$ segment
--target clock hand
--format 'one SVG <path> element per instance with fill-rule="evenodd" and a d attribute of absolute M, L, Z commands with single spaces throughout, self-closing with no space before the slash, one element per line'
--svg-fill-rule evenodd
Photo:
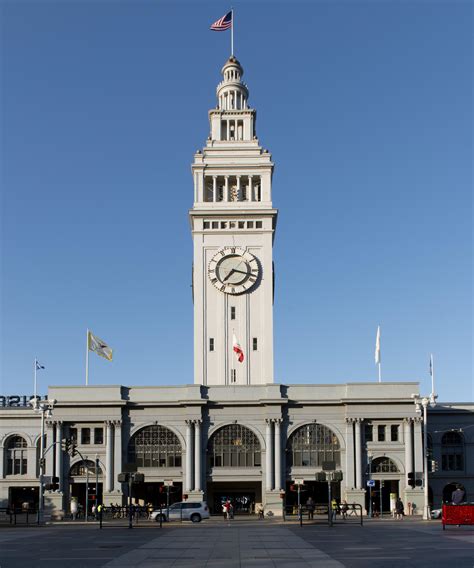
<path fill-rule="evenodd" d="M 223 280 L 222 282 L 225 283 L 228 278 L 237 270 L 233 269 L 232 269 Z"/>

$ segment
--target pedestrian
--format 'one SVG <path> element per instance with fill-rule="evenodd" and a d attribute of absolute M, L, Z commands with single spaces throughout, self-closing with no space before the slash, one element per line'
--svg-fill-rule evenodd
<path fill-rule="evenodd" d="M 258 516 L 259 521 L 264 519 L 264 507 L 262 503 L 256 503 L 255 510 Z"/>
<path fill-rule="evenodd" d="M 331 515 L 332 521 L 335 521 L 338 508 L 338 504 L 336 499 L 334 497 L 331 502 Z"/>
<path fill-rule="evenodd" d="M 308 513 L 308 518 L 309 520 L 313 520 L 314 516 L 315 503 L 311 496 L 307 499 L 306 506 Z"/>
<path fill-rule="evenodd" d="M 465 492 L 462 488 L 462 486 L 458 484 L 456 487 L 455 491 L 453 491 L 451 496 L 451 500 L 454 505 L 459 505 L 464 502 L 465 498 Z"/>
<path fill-rule="evenodd" d="M 401 520 L 403 519 L 404 513 L 404 506 L 402 501 L 400 497 L 398 497 L 395 504 L 396 519 Z"/>
<path fill-rule="evenodd" d="M 222 508 L 224 520 L 226 520 L 228 516 L 228 501 L 225 501 L 222 506 Z"/>
<path fill-rule="evenodd" d="M 349 507 L 347 502 L 345 499 L 342 501 L 341 508 L 341 515 L 344 521 L 345 519 L 346 521 L 348 509 Z"/>
<path fill-rule="evenodd" d="M 231 519 L 235 518 L 234 517 L 234 509 L 233 505 L 231 501 L 229 501 L 228 504 L 228 517 Z"/>
<path fill-rule="evenodd" d="M 78 505 L 77 500 L 73 498 L 71 501 L 70 508 L 72 519 L 72 520 L 76 520 L 78 511 Z"/>

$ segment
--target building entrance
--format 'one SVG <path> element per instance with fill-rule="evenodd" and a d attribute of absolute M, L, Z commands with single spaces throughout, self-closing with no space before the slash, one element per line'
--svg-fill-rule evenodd
<path fill-rule="evenodd" d="M 223 511 L 222 506 L 228 500 L 232 503 L 234 515 L 247 515 L 254 514 L 255 510 L 255 504 L 262 501 L 261 482 L 209 482 L 207 490 L 207 500 L 211 514 L 220 515 Z"/>
<path fill-rule="evenodd" d="M 399 495 L 399 480 L 375 480 L 375 486 L 371 488 L 367 487 L 366 498 L 366 506 L 367 514 L 369 514 L 369 498 L 372 502 L 372 514 L 375 516 L 391 513 L 392 508 L 396 499 Z M 408 515 L 408 510 L 404 512 Z"/>
<path fill-rule="evenodd" d="M 169 505 L 183 500 L 182 483 L 180 482 L 174 482 L 172 486 L 166 486 L 161 482 L 145 482 L 138 484 L 133 484 L 132 489 L 132 499 L 133 503 L 143 506 L 148 503 L 152 504 L 154 508 L 159 508 L 160 504 L 165 508 L 169 498 Z M 128 487 L 123 491 L 127 495 Z"/>
<path fill-rule="evenodd" d="M 300 494 L 300 501 L 303 507 L 310 496 L 316 504 L 327 504 L 328 502 L 329 495 L 327 482 L 307 481 L 305 479 L 305 483 Z M 294 509 L 296 514 L 298 499 L 297 486 L 293 486 L 292 482 L 287 482 L 285 498 L 287 511 Z M 332 482 L 331 487 L 331 496 L 340 502 L 340 482 Z"/>
<path fill-rule="evenodd" d="M 75 482 L 70 484 L 70 495 L 71 499 L 75 499 L 80 506 L 81 511 L 86 511 L 86 507 L 88 507 L 89 514 L 91 514 L 92 508 L 95 505 L 102 503 L 102 482 L 98 482 L 97 487 L 95 481 L 90 480 L 88 484 L 85 482 Z"/>

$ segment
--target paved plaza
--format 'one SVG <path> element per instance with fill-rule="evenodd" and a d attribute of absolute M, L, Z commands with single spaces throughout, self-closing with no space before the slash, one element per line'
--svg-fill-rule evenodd
<path fill-rule="evenodd" d="M 108 526 L 101 531 L 94 525 L 72 524 L 43 527 L 0 528 L 0 568 L 28 567 L 107 568 L 137 567 L 146 568 L 315 568 L 362 568 L 368 566 L 399 567 L 440 567 L 472 568 L 474 564 L 474 531 L 472 527 L 450 527 L 444 532 L 440 523 L 406 520 L 401 522 L 369 520 L 362 527 L 354 523 L 344 525 L 340 523 L 331 528 L 323 524 L 299 526 L 291 523 L 284 524 L 274 521 L 237 520 L 228 522 L 216 518 L 198 525 L 189 523 L 165 525 L 161 530 L 158 525 L 145 523 L 131 530 L 118 526 Z"/>

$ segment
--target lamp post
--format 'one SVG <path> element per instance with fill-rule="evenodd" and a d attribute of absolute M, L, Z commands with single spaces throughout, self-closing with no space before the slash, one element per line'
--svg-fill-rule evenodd
<path fill-rule="evenodd" d="M 428 468 L 427 425 L 427 415 L 428 405 L 434 408 L 436 405 L 436 396 L 433 391 L 430 396 L 423 396 L 420 399 L 418 395 L 412 395 L 415 404 L 416 412 L 419 414 L 423 413 L 423 476 L 424 499 L 423 516 L 423 520 L 430 520 L 431 516 L 429 506 Z"/>
<path fill-rule="evenodd" d="M 38 512 L 39 522 L 42 522 L 44 511 L 44 494 L 43 481 L 45 466 L 45 445 L 44 440 L 45 418 L 51 418 L 53 409 L 57 401 L 55 399 L 49 400 L 47 399 L 39 400 L 36 396 L 31 402 L 34 411 L 41 414 L 41 430 L 40 441 L 39 480 L 40 484 L 39 489 L 39 501 Z"/>
<path fill-rule="evenodd" d="M 368 466 L 367 464 L 368 476 L 370 482 L 372 479 L 372 460 L 373 456 L 371 451 L 369 450 L 367 453 Z M 368 514 L 369 518 L 373 518 L 372 501 L 372 485 L 369 485 L 368 490 L 369 488 L 369 505 Z"/>

